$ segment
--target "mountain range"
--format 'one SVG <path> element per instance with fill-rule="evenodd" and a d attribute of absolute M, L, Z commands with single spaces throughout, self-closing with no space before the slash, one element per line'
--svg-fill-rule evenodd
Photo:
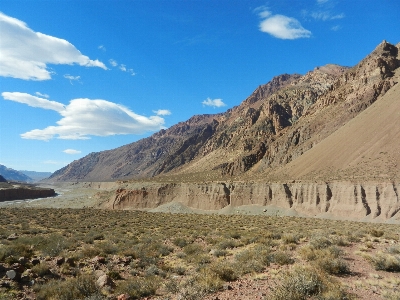
<path fill-rule="evenodd" d="M 383 41 L 366 57 L 353 67 L 345 67 L 333 64 L 317 67 L 304 75 L 294 74 L 285 74 L 274 77 L 269 83 L 260 86 L 238 106 L 229 109 L 224 113 L 209 115 L 198 115 L 136 142 L 114 149 L 90 154 L 53 173 L 48 180 L 52 182 L 61 181 L 165 180 L 186 181 L 241 180 L 268 180 L 272 181 L 297 180 L 347 180 L 356 178 L 380 180 L 394 180 L 400 177 L 398 166 L 400 155 L 397 150 L 400 136 L 397 110 L 400 93 L 397 84 L 399 80 L 399 44 L 395 45 Z M 387 93 L 390 97 L 383 99 Z"/>

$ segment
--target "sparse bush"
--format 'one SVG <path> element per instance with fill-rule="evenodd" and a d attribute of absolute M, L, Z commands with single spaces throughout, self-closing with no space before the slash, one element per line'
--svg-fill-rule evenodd
<path fill-rule="evenodd" d="M 326 278 L 326 275 L 315 269 L 307 267 L 297 267 L 290 272 L 286 273 L 281 281 L 276 288 L 274 288 L 270 298 L 272 300 L 285 300 L 289 299 L 294 300 L 319 299 L 323 300 L 352 299 L 351 295 L 347 294 L 336 281 Z"/>
<path fill-rule="evenodd" d="M 240 274 L 245 274 L 255 272 L 261 272 L 267 266 L 268 266 L 272 257 L 268 249 L 263 246 L 258 246 L 251 249 L 240 252 L 235 256 L 236 266 L 237 269 Z"/>
<path fill-rule="evenodd" d="M 235 270 L 235 265 L 233 265 L 227 262 L 220 262 L 210 266 L 210 270 L 217 274 L 220 279 L 224 281 L 233 281 L 237 279 L 238 279 L 239 275 Z"/>
<path fill-rule="evenodd" d="M 319 268 L 331 275 L 346 274 L 350 273 L 350 270 L 348 264 L 343 259 L 334 257 L 329 255 L 321 257 L 320 257 L 316 260 L 315 261 L 315 265 Z"/>
<path fill-rule="evenodd" d="M 227 249 L 231 249 L 236 247 L 237 246 L 237 242 L 235 240 L 229 239 L 225 239 L 221 241 L 217 246 L 218 248 L 223 250 Z"/>
<path fill-rule="evenodd" d="M 189 242 L 185 239 L 180 237 L 173 239 L 173 244 L 178 247 L 182 248 L 186 246 L 188 243 Z"/>
<path fill-rule="evenodd" d="M 328 237 L 321 235 L 316 235 L 310 238 L 310 245 L 314 247 L 316 249 L 321 249 L 329 247 L 332 243 Z"/>
<path fill-rule="evenodd" d="M 35 288 L 37 292 L 37 299 L 40 300 L 53 299 L 64 300 L 68 300 L 83 299 L 90 296 L 98 294 L 98 289 L 95 283 L 95 279 L 90 275 L 80 275 L 75 278 L 67 279 L 66 281 L 56 280 L 52 280 L 45 284 L 36 286 Z"/>
<path fill-rule="evenodd" d="M 34 266 L 33 266 L 31 270 L 39 276 L 41 277 L 48 274 L 51 274 L 50 268 L 48 264 L 45 262 L 41 262 L 43 263 L 38 264 Z"/>
<path fill-rule="evenodd" d="M 291 257 L 287 252 L 279 251 L 272 255 L 272 260 L 273 262 L 278 264 L 281 265 L 293 264 L 294 262 L 294 261 Z"/>
<path fill-rule="evenodd" d="M 393 255 L 380 252 L 380 253 L 375 254 L 375 256 L 369 255 L 363 255 L 374 267 L 377 270 L 382 270 L 392 272 L 400 272 L 400 256 L 398 255 Z"/>
<path fill-rule="evenodd" d="M 375 229 L 371 229 L 369 232 L 371 236 L 376 237 L 380 237 L 384 235 L 384 231 Z"/>
<path fill-rule="evenodd" d="M 146 297 L 154 295 L 159 285 L 159 279 L 152 277 L 148 277 L 146 278 L 135 278 L 124 281 L 119 284 L 116 289 L 116 294 L 127 294 L 134 299 L 138 299 L 142 297 Z"/>
<path fill-rule="evenodd" d="M 200 253 L 203 251 L 203 247 L 199 244 L 195 243 L 187 245 L 183 248 L 183 252 L 187 255 L 192 255 Z"/>
<path fill-rule="evenodd" d="M 297 244 L 299 242 L 300 238 L 301 237 L 296 234 L 288 233 L 289 234 L 284 234 L 281 239 L 282 239 L 282 241 L 286 244 L 292 244 L 290 243 Z"/>

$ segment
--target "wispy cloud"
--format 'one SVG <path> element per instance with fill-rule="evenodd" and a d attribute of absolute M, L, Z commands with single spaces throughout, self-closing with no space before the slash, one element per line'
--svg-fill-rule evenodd
<path fill-rule="evenodd" d="M 58 112 L 62 117 L 55 126 L 49 126 L 44 129 L 35 129 L 20 135 L 23 139 L 49 140 L 54 138 L 75 140 L 82 139 L 90 139 L 90 136 L 107 136 L 125 134 L 141 134 L 148 131 L 155 131 L 164 128 L 164 119 L 157 115 L 148 117 L 140 115 L 121 105 L 106 100 L 98 99 L 93 100 L 81 98 L 71 100 L 68 106 L 58 102 L 40 98 L 24 93 L 17 93 L 3 92 L 2 95 L 4 99 L 26 104 L 30 106 L 53 110 Z"/>
<path fill-rule="evenodd" d="M 341 26 L 340 25 L 337 25 L 332 27 L 331 28 L 332 31 L 337 31 L 341 29 Z"/>
<path fill-rule="evenodd" d="M 99 47 L 98 45 L 98 49 L 99 49 L 105 52 L 106 51 L 106 47 L 104 45 L 100 45 Z"/>
<path fill-rule="evenodd" d="M 110 65 L 114 67 L 118 66 L 118 64 L 116 60 L 112 59 L 109 60 Z"/>
<path fill-rule="evenodd" d="M 1 29 L 0 50 L 0 76 L 17 78 L 27 80 L 46 80 L 51 79 L 52 72 L 48 68 L 47 64 L 68 64 L 66 65 L 76 64 L 88 67 L 99 67 L 107 70 L 105 65 L 98 60 L 92 60 L 88 57 L 84 55 L 70 43 L 65 40 L 38 32 L 32 31 L 24 22 L 6 15 L 0 12 L 0 25 Z"/>
<path fill-rule="evenodd" d="M 223 99 L 214 99 L 208 98 L 202 102 L 203 106 L 220 107 L 226 106 L 226 104 L 221 100 Z"/>
<path fill-rule="evenodd" d="M 317 20 L 327 21 L 328 20 L 332 20 L 341 19 L 345 17 L 344 13 L 332 15 L 329 11 L 320 11 L 318 12 L 313 12 L 311 13 L 311 17 Z"/>
<path fill-rule="evenodd" d="M 161 109 L 154 111 L 153 109 L 153 111 L 156 115 L 160 116 L 171 115 L 171 111 L 166 109 Z"/>
<path fill-rule="evenodd" d="M 132 76 L 136 75 L 136 74 L 133 69 L 130 68 L 128 69 L 125 64 L 118 64 L 118 62 L 116 60 L 112 59 L 110 59 L 109 62 L 113 67 L 118 67 L 119 70 L 125 72 L 126 72 L 132 75 Z"/>
<path fill-rule="evenodd" d="M 73 83 L 73 81 L 77 81 L 80 82 L 79 79 L 80 81 L 80 76 L 74 76 L 67 74 L 65 74 L 64 77 L 65 78 L 69 80 L 72 85 Z"/>
<path fill-rule="evenodd" d="M 67 149 L 62 151 L 64 152 L 64 153 L 73 155 L 76 154 L 80 154 L 81 152 L 82 151 L 71 149 Z"/>
<path fill-rule="evenodd" d="M 311 35 L 311 31 L 305 29 L 297 19 L 290 17 L 278 14 L 274 15 L 264 6 L 255 9 L 259 16 L 262 20 L 259 25 L 260 31 L 267 33 L 277 38 L 282 39 L 288 39 L 309 38 Z"/>
<path fill-rule="evenodd" d="M 43 94 L 39 92 L 36 92 L 35 94 L 40 97 L 49 98 L 49 95 L 47 94 Z"/>

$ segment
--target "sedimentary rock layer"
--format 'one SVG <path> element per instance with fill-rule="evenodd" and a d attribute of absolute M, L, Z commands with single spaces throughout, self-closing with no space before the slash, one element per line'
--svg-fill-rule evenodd
<path fill-rule="evenodd" d="M 284 208 L 290 208 L 307 215 L 318 215 L 328 213 L 337 217 L 361 219 L 376 219 L 377 221 L 400 220 L 400 202 L 398 192 L 400 188 L 400 183 L 395 182 L 377 183 L 372 182 L 366 183 L 342 182 L 321 182 L 317 183 L 305 182 L 279 183 L 213 182 L 215 183 L 144 183 L 130 184 L 113 192 L 109 200 L 105 206 L 114 209 L 126 209 L 153 208 L 172 201 L 180 202 L 190 207 L 207 210 L 213 210 L 220 209 L 226 206 L 257 205 L 267 206 L 272 205 Z"/>

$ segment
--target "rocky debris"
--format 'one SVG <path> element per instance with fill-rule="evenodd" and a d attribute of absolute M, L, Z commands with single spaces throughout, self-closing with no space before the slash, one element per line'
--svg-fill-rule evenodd
<path fill-rule="evenodd" d="M 122 294 L 117 296 L 117 300 L 128 300 L 132 298 L 127 294 Z"/>
<path fill-rule="evenodd" d="M 63 257 L 55 257 L 54 260 L 57 265 L 61 265 L 65 262 L 65 258 Z"/>
<path fill-rule="evenodd" d="M 102 270 L 95 270 L 94 273 L 93 273 L 97 280 L 98 279 L 101 277 L 101 276 L 106 275 L 104 271 Z"/>
<path fill-rule="evenodd" d="M 115 283 L 113 281 L 109 276 L 104 274 L 105 275 L 102 275 L 97 279 L 96 284 L 98 287 L 102 289 L 103 288 L 108 287 L 112 288 L 115 287 Z"/>
<path fill-rule="evenodd" d="M 35 266 L 36 265 L 40 264 L 40 259 L 38 258 L 32 258 L 31 260 L 31 264 Z"/>
<path fill-rule="evenodd" d="M 99 256 L 97 256 L 93 258 L 91 262 L 93 263 L 100 264 L 104 264 L 106 260 L 105 257 Z"/>
<path fill-rule="evenodd" d="M 8 270 L 6 273 L 7 278 L 14 281 L 18 281 L 20 279 L 20 275 L 17 271 L 13 270 Z"/>
<path fill-rule="evenodd" d="M 13 233 L 7 237 L 7 240 L 11 240 L 9 241 L 14 240 L 18 238 L 17 234 Z"/>

